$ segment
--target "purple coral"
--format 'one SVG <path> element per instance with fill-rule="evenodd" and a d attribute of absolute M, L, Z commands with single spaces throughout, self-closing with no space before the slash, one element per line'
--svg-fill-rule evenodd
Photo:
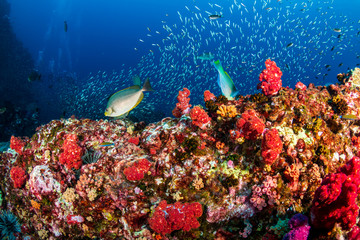
<path fill-rule="evenodd" d="M 283 240 L 307 240 L 307 239 L 309 235 L 310 227 L 308 223 L 308 217 L 300 213 L 298 213 L 293 216 L 288 223 L 291 230 L 283 237 Z"/>

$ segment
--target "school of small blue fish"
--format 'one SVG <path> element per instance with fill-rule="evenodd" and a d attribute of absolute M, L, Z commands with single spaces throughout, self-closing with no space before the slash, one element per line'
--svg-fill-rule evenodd
<path fill-rule="evenodd" d="M 203 104 L 203 92 L 208 89 L 216 95 L 222 94 L 217 83 L 218 75 L 211 59 L 220 60 L 224 69 L 232 79 L 239 93 L 245 95 L 259 92 L 256 88 L 265 60 L 269 58 L 275 61 L 283 72 L 283 86 L 293 87 L 299 80 L 307 85 L 313 81 L 317 84 L 336 83 L 336 73 L 345 72 L 347 68 L 353 68 L 360 63 L 360 19 L 352 19 L 344 14 L 339 14 L 333 6 L 333 0 L 318 1 L 252 0 L 229 0 L 221 3 L 217 1 L 199 5 L 195 1 L 176 12 L 179 18 L 169 17 L 170 13 L 165 15 L 164 20 L 156 26 L 148 26 L 134 48 L 135 53 L 145 53 L 137 65 L 129 68 L 124 65 L 116 72 L 105 72 L 91 73 L 86 81 L 74 89 L 63 90 L 62 100 L 67 112 L 72 112 L 78 117 L 102 118 L 107 98 L 110 94 L 122 89 L 130 84 L 133 76 L 138 75 L 143 79 L 149 78 L 155 91 L 150 95 L 145 93 L 144 101 L 129 114 L 138 120 L 156 121 L 165 116 L 171 116 L 171 111 L 175 105 L 178 91 L 185 87 L 191 90 L 191 105 Z"/>

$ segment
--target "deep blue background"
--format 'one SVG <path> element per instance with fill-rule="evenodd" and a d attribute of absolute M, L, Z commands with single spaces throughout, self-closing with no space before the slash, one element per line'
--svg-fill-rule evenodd
<path fill-rule="evenodd" d="M 139 38 L 144 37 L 147 32 L 147 27 L 161 30 L 161 21 L 174 22 L 178 20 L 177 11 L 184 12 L 184 5 L 196 5 L 201 8 L 208 6 L 208 1 L 176 1 L 158 0 L 154 1 L 140 0 L 109 0 L 105 1 L 95 0 L 82 1 L 64 0 L 31 0 L 10 0 L 11 6 L 11 20 L 15 31 L 18 37 L 30 51 L 36 62 L 39 58 L 39 50 L 44 52 L 42 67 L 48 67 L 51 58 L 55 61 L 55 70 L 73 71 L 83 75 L 100 70 L 118 70 L 123 63 L 132 66 L 138 62 L 141 56 L 147 53 L 146 45 L 151 43 L 144 43 L 145 47 L 136 52 L 134 48 L 139 46 Z M 345 15 L 357 22 L 354 27 L 358 27 L 360 0 L 335 0 L 333 6 L 337 16 Z M 233 1 L 211 1 L 224 7 L 232 5 Z M 63 23 L 66 19 L 69 31 L 65 34 Z M 282 1 L 282 4 L 292 3 L 295 1 Z M 320 7 L 327 8 L 327 3 Z"/>
<path fill-rule="evenodd" d="M 140 36 L 148 31 L 146 27 L 161 26 L 161 21 L 167 18 L 166 13 L 176 16 L 176 9 L 183 8 L 186 1 L 161 1 L 127 0 L 117 1 L 113 0 L 103 1 L 98 0 L 80 1 L 48 0 L 50 1 L 36 0 L 31 1 L 23 0 L 11 0 L 11 19 L 15 32 L 19 38 L 29 50 L 34 58 L 35 62 L 39 60 L 39 50 L 44 52 L 44 59 L 42 67 L 46 67 L 51 59 L 55 60 L 55 70 L 61 70 L 72 71 L 86 75 L 90 72 L 101 70 L 109 71 L 114 69 L 118 70 L 123 63 L 132 66 L 136 64 L 144 52 L 137 52 L 133 49 L 138 46 Z M 64 21 L 68 22 L 68 32 L 64 32 Z M 59 51 L 62 51 L 62 55 L 59 59 Z"/>

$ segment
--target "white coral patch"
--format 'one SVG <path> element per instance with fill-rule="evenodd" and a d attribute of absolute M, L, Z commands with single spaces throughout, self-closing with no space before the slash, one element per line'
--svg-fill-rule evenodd
<path fill-rule="evenodd" d="M 29 184 L 30 188 L 30 192 L 36 196 L 39 200 L 42 200 L 41 194 L 42 195 L 50 194 L 54 192 L 60 193 L 60 183 L 55 180 L 51 171 L 48 166 L 44 165 L 39 165 L 35 167 L 34 168 L 30 174 Z"/>

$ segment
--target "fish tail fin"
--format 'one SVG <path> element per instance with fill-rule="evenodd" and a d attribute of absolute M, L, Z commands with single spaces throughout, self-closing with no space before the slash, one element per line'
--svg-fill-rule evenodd
<path fill-rule="evenodd" d="M 224 71 L 222 66 L 220 60 L 216 60 L 218 61 L 214 61 L 213 63 L 216 69 L 221 72 Z"/>
<path fill-rule="evenodd" d="M 236 87 L 235 90 L 231 95 L 231 96 L 234 100 L 236 97 L 236 96 L 240 95 L 240 91 L 236 90 Z"/>
<path fill-rule="evenodd" d="M 153 91 L 155 90 L 151 87 L 150 83 L 149 78 L 147 78 L 144 83 L 142 90 L 145 91 Z"/>
<path fill-rule="evenodd" d="M 141 80 L 139 76 L 137 75 L 133 77 L 133 84 L 139 86 L 141 86 Z"/>

